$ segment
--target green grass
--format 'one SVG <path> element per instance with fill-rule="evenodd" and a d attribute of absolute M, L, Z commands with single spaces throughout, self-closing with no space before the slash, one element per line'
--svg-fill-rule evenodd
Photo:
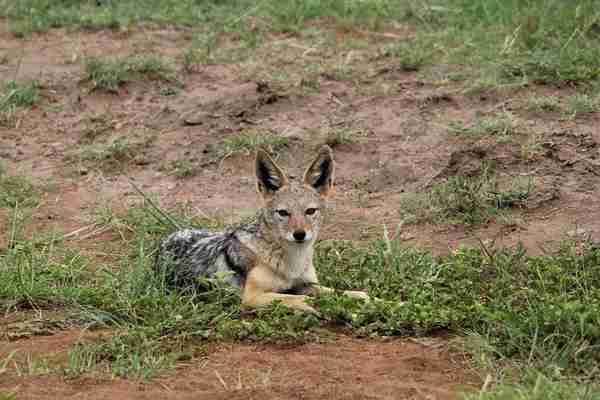
<path fill-rule="evenodd" d="M 146 165 L 146 152 L 151 146 L 155 138 L 153 135 L 137 134 L 130 133 L 127 137 L 119 137 L 108 141 L 104 143 L 91 144 L 82 146 L 77 150 L 67 155 L 64 159 L 68 162 L 76 164 L 80 172 L 85 172 L 91 169 L 109 173 L 117 173 L 121 172 L 128 166 L 134 164 Z"/>
<path fill-rule="evenodd" d="M 529 378 L 525 384 L 515 385 L 510 385 L 506 384 L 495 387 L 491 390 L 483 391 L 477 394 L 466 395 L 466 400 L 596 400 L 600 399 L 600 391 L 593 389 L 591 386 L 566 382 L 554 381 L 541 374 L 537 374 L 536 378 Z"/>
<path fill-rule="evenodd" d="M 283 148 L 288 145 L 289 139 L 285 137 L 276 135 L 268 132 L 265 133 L 252 131 L 248 131 L 237 135 L 226 138 L 219 147 L 219 154 L 225 157 L 237 154 L 243 154 L 248 155 L 253 153 L 259 148 L 264 148 L 271 152 L 275 152 Z"/>
<path fill-rule="evenodd" d="M 4 110 L 9 107 L 30 107 L 37 103 L 40 97 L 39 90 L 39 84 L 34 81 L 27 84 L 21 84 L 14 81 L 10 81 L 4 85 L 4 93 L 0 101 L 0 110 Z"/>
<path fill-rule="evenodd" d="M 193 162 L 186 159 L 182 159 L 178 160 L 175 160 L 171 162 L 167 168 L 165 168 L 168 172 L 176 177 L 181 179 L 191 177 L 197 175 L 199 172 L 199 168 Z"/>
<path fill-rule="evenodd" d="M 368 0 L 364 1 L 332 0 L 317 2 L 291 0 L 273 1 L 228 0 L 218 2 L 187 0 L 136 0 L 112 1 L 103 6 L 96 6 L 94 1 L 74 2 L 70 1 L 26 0 L 18 2 L 0 0 L 0 16 L 6 17 L 13 32 L 18 35 L 45 31 L 54 27 L 69 26 L 84 28 L 128 28 L 142 23 L 196 27 L 194 44 L 183 53 L 184 68 L 191 72 L 199 64 L 251 56 L 255 49 L 263 45 L 269 32 L 288 32 L 301 35 L 314 20 L 327 20 L 338 28 L 382 30 L 398 24 L 409 25 L 413 33 L 394 42 L 372 47 L 405 70 L 427 69 L 429 65 L 446 67 L 448 79 L 460 68 L 461 76 L 471 77 L 465 81 L 466 91 L 475 91 L 517 88 L 533 83 L 544 84 L 579 84 L 597 81 L 600 74 L 600 37 L 597 33 L 597 21 L 600 15 L 600 8 L 594 0 L 581 0 L 575 5 L 560 0 L 498 1 L 476 0 Z M 113 71 L 113 76 L 107 83 L 110 91 L 119 86 L 120 72 Z M 219 48 L 237 41 L 241 44 L 220 55 Z"/>
<path fill-rule="evenodd" d="M 530 96 L 526 101 L 526 108 L 531 111 L 546 112 L 556 112 L 562 109 L 559 99 L 555 96 Z"/>
<path fill-rule="evenodd" d="M 600 111 L 600 102 L 597 96 L 591 96 L 587 94 L 581 93 L 570 96 L 567 101 L 565 112 L 569 117 L 574 118 L 582 115 L 594 113 Z"/>
<path fill-rule="evenodd" d="M 152 79 L 168 81 L 176 81 L 172 68 L 165 60 L 158 56 L 152 55 L 136 55 L 120 59 L 106 60 L 95 58 L 91 58 L 86 61 L 86 80 L 90 81 L 94 89 L 102 90 L 110 92 L 117 92 L 122 85 L 142 76 L 148 79 Z"/>
<path fill-rule="evenodd" d="M 400 67 L 404 71 L 410 72 L 419 70 L 428 63 L 431 62 L 433 51 L 432 46 L 427 43 L 422 43 L 418 41 L 410 41 L 406 42 L 395 43 L 385 46 L 382 51 L 382 56 L 397 59 Z"/>
<path fill-rule="evenodd" d="M 120 232 L 124 252 L 108 265 L 100 265 L 63 245 L 59 236 L 33 241 L 16 236 L 11 247 L 0 251 L 0 304 L 4 309 L 66 307 L 75 318 L 91 326 L 112 328 L 114 334 L 91 343 L 82 343 L 71 350 L 64 372 L 72 377 L 92 371 L 105 371 L 115 376 L 150 378 L 184 360 L 203 354 L 205 340 L 247 340 L 297 342 L 316 340 L 324 335 L 323 322 L 343 324 L 351 333 L 361 336 L 425 335 L 444 328 L 458 334 L 468 331 L 482 343 L 476 353 L 483 354 L 495 365 L 507 366 L 515 377 L 535 369 L 554 380 L 580 376 L 593 381 L 595 365 L 600 359 L 597 347 L 600 342 L 600 248 L 591 244 L 577 248 L 566 244 L 558 253 L 542 256 L 528 256 L 523 249 L 458 249 L 448 256 L 437 258 L 426 252 L 405 247 L 396 242 L 378 241 L 359 247 L 350 242 L 326 241 L 317 245 L 316 263 L 321 283 L 340 289 L 365 289 L 380 300 L 366 303 L 337 294 L 318 297 L 313 302 L 321 313 L 321 318 L 289 310 L 276 304 L 249 316 L 241 312 L 239 291 L 217 280 L 205 282 L 206 291 L 178 293 L 167 290 L 163 275 L 152 272 L 155 240 L 174 228 L 156 208 L 132 208 L 124 217 L 102 218 L 104 224 Z M 183 226 L 193 222 L 181 215 L 175 218 Z"/>
<path fill-rule="evenodd" d="M 38 204 L 40 195 L 40 191 L 26 177 L 17 175 L 8 175 L 0 170 L 0 207 L 17 208 L 28 207 L 32 207 Z"/>
<path fill-rule="evenodd" d="M 406 194 L 400 206 L 400 211 L 408 223 L 427 221 L 439 223 L 462 224 L 469 226 L 485 224 L 500 216 L 504 210 L 524 206 L 533 188 L 533 182 L 514 179 L 509 184 L 500 185 L 497 178 L 489 168 L 485 167 L 479 176 L 468 177 L 464 176 L 451 176 L 446 181 L 433 185 L 428 193 L 420 194 Z"/>
<path fill-rule="evenodd" d="M 246 22 L 243 17 L 262 17 L 268 19 L 275 29 L 288 32 L 297 30 L 307 21 L 320 17 L 332 17 L 340 20 L 342 24 L 348 26 L 359 24 L 376 27 L 385 21 L 404 12 L 404 8 L 395 1 L 390 0 L 361 2 L 357 1 L 330 0 L 326 2 L 303 2 L 295 0 L 274 1 L 228 0 L 218 2 L 187 0 L 156 0 L 144 1 L 138 0 L 112 1 L 103 6 L 97 7 L 94 1 L 62 1 L 58 3 L 47 0 L 24 0 L 15 3 L 9 0 L 0 0 L 0 15 L 9 19 L 11 32 L 18 36 L 23 36 L 36 32 L 43 32 L 55 27 L 72 26 L 88 29 L 115 29 L 137 23 L 172 24 L 190 26 L 198 26 L 214 23 L 221 26 L 223 21 L 227 22 L 226 27 L 243 26 Z"/>
<path fill-rule="evenodd" d="M 366 132 L 360 129 L 353 128 L 349 127 L 334 127 L 330 128 L 326 128 L 324 133 L 325 139 L 325 144 L 326 144 L 333 148 L 340 145 L 357 143 L 364 139 Z"/>
<path fill-rule="evenodd" d="M 503 113 L 496 116 L 479 118 L 475 122 L 470 125 L 464 126 L 457 124 L 451 125 L 450 130 L 452 133 L 472 137 L 495 136 L 502 138 L 510 136 L 516 133 L 517 124 L 513 115 L 509 113 Z"/>
<path fill-rule="evenodd" d="M 16 111 L 20 108 L 29 108 L 39 102 L 40 98 L 40 85 L 35 81 L 25 84 L 12 81 L 8 81 L 4 86 L 2 93 L 0 93 L 0 125 L 10 125 Z"/>

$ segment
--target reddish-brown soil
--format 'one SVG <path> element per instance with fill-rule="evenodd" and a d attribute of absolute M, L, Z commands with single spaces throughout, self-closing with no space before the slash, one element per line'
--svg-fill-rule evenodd
<path fill-rule="evenodd" d="M 185 399 L 438 399 L 455 399 L 461 391 L 473 390 L 474 379 L 464 370 L 462 364 L 451 359 L 446 348 L 446 342 L 440 338 L 417 341 L 401 340 L 382 342 L 359 340 L 340 336 L 332 343 L 294 345 L 296 346 L 240 344 L 212 345 L 207 357 L 180 364 L 176 370 L 164 373 L 161 377 L 148 382 L 102 377 L 68 380 L 55 375 L 33 374 L 17 377 L 13 374 L 0 376 L 0 391 L 18 394 L 18 399 L 50 399 L 54 398 L 75 399 L 145 399 L 162 398 Z M 0 353 L 4 357 L 11 351 L 17 351 L 23 358 L 27 354 L 44 355 L 57 365 L 70 346 L 82 337 L 82 332 L 76 330 L 60 332 L 52 336 L 17 341 L 3 346 Z"/>
<path fill-rule="evenodd" d="M 296 37 L 274 36 L 273 47 L 266 46 L 254 62 L 274 61 L 262 70 L 249 62 L 202 66 L 192 73 L 177 72 L 184 87 L 176 97 L 160 96 L 159 89 L 172 84 L 141 79 L 124 86 L 115 95 L 91 90 L 91 83 L 83 80 L 86 56 L 122 56 L 149 51 L 166 57 L 181 67 L 181 50 L 190 45 L 192 34 L 177 29 L 86 32 L 58 30 L 24 39 L 14 39 L 0 20 L 0 55 L 9 61 L 0 66 L 0 81 L 38 79 L 43 85 L 41 104 L 18 115 L 16 126 L 0 127 L 0 159 L 9 173 L 25 175 L 38 184 L 52 183 L 34 214 L 29 232 L 57 230 L 68 234 L 92 223 L 92 214 L 105 205 L 118 212 L 141 200 L 129 183 L 130 178 L 167 208 L 186 202 L 195 213 L 234 221 L 260 207 L 255 192 L 251 156 L 237 155 L 213 163 L 216 149 L 224 139 L 248 129 L 278 132 L 291 140 L 279 159 L 282 164 L 297 167 L 307 161 L 316 145 L 323 142 L 322 128 L 344 126 L 364 132 L 355 143 L 336 145 L 337 197 L 324 234 L 327 238 L 362 240 L 381 237 L 384 223 L 392 232 L 401 220 L 398 210 L 404 192 L 419 192 L 450 175 L 477 173 L 483 162 L 495 162 L 500 176 L 529 176 L 535 179 L 535 190 L 525 209 L 516 210 L 511 224 L 493 222 L 478 228 L 428 224 L 402 227 L 400 240 L 441 254 L 461 244 L 477 245 L 478 238 L 512 246 L 521 241 L 531 253 L 541 253 L 563 239 L 600 239 L 600 148 L 599 115 L 593 114 L 574 119 L 555 114 L 534 114 L 521 107 L 530 93 L 553 94 L 563 99 L 573 92 L 568 88 L 537 87 L 510 94 L 469 95 L 451 86 L 424 82 L 417 73 L 404 73 L 361 50 L 333 55 L 299 44 Z M 212 347 L 207 358 L 179 365 L 177 370 L 147 383 L 103 378 L 69 381 L 55 374 L 39 376 L 24 373 L 19 377 L 9 363 L 9 372 L 0 375 L 0 391 L 16 392 L 19 399 L 79 398 L 96 399 L 111 398 L 302 399 L 455 399 L 460 389 L 476 383 L 460 364 L 453 363 L 442 339 L 434 339 L 427 345 L 405 340 L 377 342 L 339 337 L 332 343 L 285 347 L 239 344 Z M 355 60 L 361 85 L 324 73 L 318 76 L 318 90 L 300 93 L 301 80 L 279 84 L 267 81 L 267 95 L 262 96 L 264 75 L 276 68 L 293 70 L 294 59 L 317 63 L 325 56 L 331 60 Z M 515 140 L 470 139 L 448 133 L 449 121 L 471 122 L 497 111 L 513 112 L 519 127 Z M 66 349 L 82 335 L 81 330 L 58 330 L 45 336 L 36 335 L 1 345 L 0 362 L 15 349 L 17 355 L 40 354 L 63 363 Z M 116 171 L 73 161 L 73 155 L 85 145 L 103 145 L 120 136 L 137 143 L 135 156 L 122 160 Z M 101 254 L 114 235 L 108 231 L 89 229 L 75 245 Z M 198 170 L 194 176 L 178 179 L 170 169 L 173 161 L 186 160 Z M 0 211 L 0 232 L 9 224 L 6 211 Z M 394 40 L 395 35 L 366 37 L 375 40 Z M 533 151 L 527 153 L 521 145 L 534 140 Z"/>

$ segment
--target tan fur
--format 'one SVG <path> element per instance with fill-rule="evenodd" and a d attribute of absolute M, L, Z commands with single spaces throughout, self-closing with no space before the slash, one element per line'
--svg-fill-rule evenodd
<path fill-rule="evenodd" d="M 320 229 L 327 200 L 333 192 L 334 162 L 331 149 L 325 145 L 319 151 L 315 159 L 306 170 L 302 182 L 291 181 L 266 152 L 259 150 L 256 159 L 257 188 L 265 203 L 260 217 L 257 235 L 239 236 L 240 243 L 254 256 L 242 291 L 242 305 L 252 308 L 268 304 L 276 300 L 281 301 L 286 306 L 309 312 L 317 312 L 306 301 L 306 294 L 331 293 L 333 289 L 319 285 L 313 262 L 313 247 Z M 369 299 L 367 293 L 356 291 L 344 291 L 347 295 L 363 299 Z M 293 290 L 303 294 L 285 294 L 280 292 Z M 305 236 L 303 241 L 296 240 L 303 232 Z"/>

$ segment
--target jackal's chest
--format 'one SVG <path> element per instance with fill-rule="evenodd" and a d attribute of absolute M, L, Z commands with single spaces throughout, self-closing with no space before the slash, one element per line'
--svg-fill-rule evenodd
<path fill-rule="evenodd" d="M 273 291 L 278 292 L 286 291 L 296 287 L 317 283 L 316 273 L 313 264 L 313 250 L 312 246 L 290 246 L 286 248 L 274 247 L 266 245 L 248 236 L 239 238 L 243 245 L 254 253 L 255 257 L 255 262 L 252 267 L 254 276 L 259 277 L 260 285 Z"/>

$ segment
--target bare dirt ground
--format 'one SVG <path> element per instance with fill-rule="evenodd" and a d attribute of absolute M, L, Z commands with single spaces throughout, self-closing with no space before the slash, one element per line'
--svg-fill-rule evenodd
<path fill-rule="evenodd" d="M 541 116 L 523 110 L 519 103 L 530 93 L 550 93 L 563 98 L 571 93 L 569 88 L 534 87 L 515 94 L 473 95 L 423 82 L 417 74 L 376 65 L 372 85 L 386 85 L 386 93 L 358 89 L 353 83 L 323 75 L 318 90 L 304 97 L 267 82 L 271 97 L 260 101 L 262 83 L 246 74 L 241 65 L 208 65 L 180 77 L 184 85 L 180 95 L 169 97 L 159 95 L 160 82 L 141 81 L 126 85 L 115 95 L 90 90 L 90 83 L 82 81 L 84 58 L 91 56 L 115 56 L 149 51 L 176 59 L 191 40 L 184 30 L 143 30 L 127 32 L 88 32 L 56 30 L 26 39 L 14 39 L 0 21 L 0 54 L 11 55 L 10 61 L 0 66 L 1 79 L 38 80 L 43 84 L 43 102 L 20 117 L 16 128 L 0 128 L 0 157 L 10 173 L 19 173 L 41 183 L 53 182 L 35 213 L 35 229 L 71 232 L 89 223 L 91 213 L 105 205 L 120 211 L 141 200 L 127 180 L 132 178 L 144 191 L 156 196 L 165 207 L 188 202 L 197 212 L 233 221 L 257 208 L 251 156 L 238 155 L 210 164 L 213 149 L 224 139 L 246 129 L 272 130 L 290 138 L 290 144 L 280 159 L 283 165 L 297 166 L 307 161 L 319 140 L 318 129 L 340 123 L 358 127 L 365 133 L 359 141 L 334 147 L 337 164 L 337 200 L 325 232 L 327 238 L 365 240 L 381 236 L 383 223 L 393 228 L 400 222 L 399 205 L 404 192 L 420 192 L 447 176 L 479 170 L 482 160 L 495 161 L 501 174 L 535 177 L 536 189 L 528 207 L 517 211 L 514 224 L 491 223 L 477 229 L 431 224 L 404 226 L 401 235 L 406 244 L 426 248 L 440 255 L 461 244 L 478 244 L 477 238 L 496 240 L 497 244 L 514 245 L 521 240 L 531 253 L 538 253 L 565 237 L 588 236 L 600 240 L 600 148 L 599 115 L 592 114 L 576 119 Z M 245 344 L 213 345 L 204 361 L 180 365 L 176 371 L 146 383 L 104 378 L 70 381 L 58 376 L 0 376 L 0 389 L 17 392 L 20 399 L 73 398 L 147 398 L 398 399 L 453 399 L 462 388 L 478 384 L 459 362 L 453 361 L 443 339 L 431 339 L 430 344 L 404 340 L 376 342 L 339 336 L 335 342 L 287 347 Z M 109 173 L 73 162 L 69 156 L 89 140 L 89 129 L 99 129 L 90 118 L 102 115 L 110 129 L 92 140 L 102 144 L 121 136 L 140 138 L 145 141 L 138 154 L 119 173 Z M 525 130 L 516 141 L 501 143 L 488 139 L 470 139 L 447 133 L 444 121 L 474 121 L 479 115 L 499 109 L 511 111 Z M 14 350 L 52 354 L 63 361 L 67 347 L 79 339 L 80 331 L 65 330 L 46 336 L 35 335 L 0 345 L 0 359 Z M 201 170 L 196 175 L 180 180 L 167 169 L 171 161 L 186 159 Z M 103 237 L 90 237 L 76 245 L 100 250 Z M 522 143 L 536 137 L 538 152 L 524 157 Z M 0 213 L 0 230 L 6 230 L 7 216 Z M 277 41 L 295 43 L 295 37 L 279 37 Z M 193 124 L 183 123 L 186 116 L 194 119 Z"/>
<path fill-rule="evenodd" d="M 463 370 L 461 360 L 452 360 L 446 348 L 446 340 L 434 338 L 418 340 L 396 340 L 384 342 L 367 341 L 338 336 L 333 343 L 294 345 L 232 344 L 211 345 L 207 357 L 178 365 L 177 369 L 149 382 L 93 377 L 70 379 L 49 375 L 16 377 L 12 375 L 0 377 L 0 389 L 19 394 L 18 399 L 44 399 L 49 398 L 84 399 L 150 399 L 154 398 L 193 399 L 446 399 L 456 399 L 458 392 L 471 389 L 476 379 Z M 15 341 L 0 347 L 0 353 L 17 350 L 22 358 L 30 354 L 51 356 L 54 363 L 64 362 L 68 348 L 82 338 L 81 330 L 66 330 L 51 336 Z"/>

